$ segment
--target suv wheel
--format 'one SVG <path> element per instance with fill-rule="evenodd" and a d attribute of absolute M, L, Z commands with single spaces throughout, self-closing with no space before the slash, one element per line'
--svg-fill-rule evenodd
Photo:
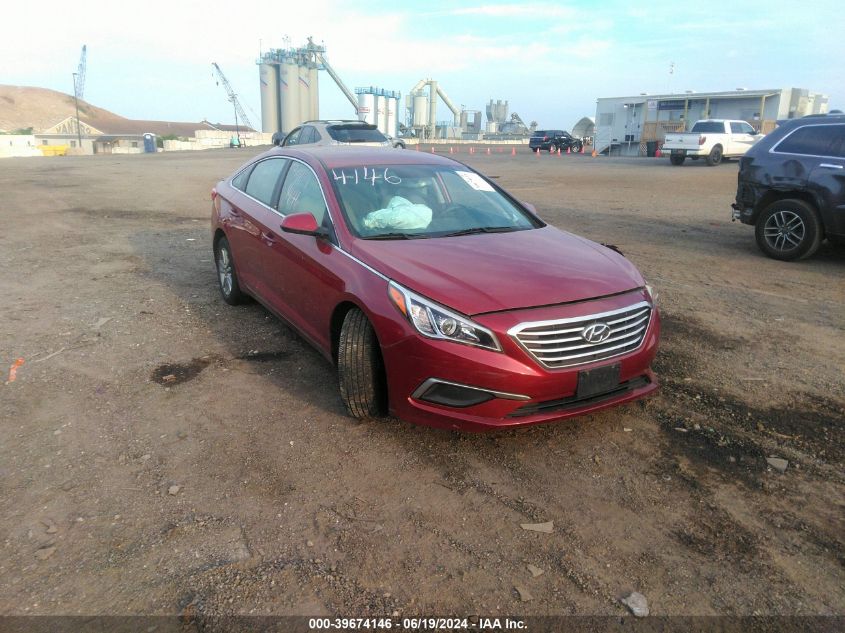
<path fill-rule="evenodd" d="M 549 149 L 549 153 L 556 153 L 558 150 L 558 146 L 554 144 L 550 144 Z"/>
<path fill-rule="evenodd" d="M 672 165 L 678 166 L 683 165 L 685 160 L 686 156 L 679 154 L 670 154 L 670 161 Z"/>
<path fill-rule="evenodd" d="M 816 211 L 804 201 L 797 199 L 783 199 L 770 204 L 758 217 L 755 227 L 755 235 L 759 248 L 768 256 L 779 260 L 792 261 L 811 256 L 818 250 L 822 237 L 822 227 Z"/>

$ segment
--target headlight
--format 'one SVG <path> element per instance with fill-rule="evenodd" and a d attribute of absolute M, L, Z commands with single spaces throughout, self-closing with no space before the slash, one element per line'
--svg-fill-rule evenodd
<path fill-rule="evenodd" d="M 645 287 L 647 293 L 651 299 L 654 306 L 658 305 L 657 304 L 658 298 L 658 292 L 655 287 L 646 282 Z"/>
<path fill-rule="evenodd" d="M 425 337 L 451 341 L 501 352 L 501 347 L 493 332 L 456 313 L 430 301 L 391 281 L 388 288 L 389 297 L 396 307 L 413 325 L 418 332 Z"/>

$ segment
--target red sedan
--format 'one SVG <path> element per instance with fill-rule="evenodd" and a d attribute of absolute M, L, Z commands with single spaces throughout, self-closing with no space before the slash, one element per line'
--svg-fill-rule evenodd
<path fill-rule="evenodd" d="M 254 159 L 212 190 L 213 245 L 221 293 L 227 304 L 239 304 L 248 294 L 290 324 L 338 368 L 340 393 L 350 415 L 364 419 L 390 413 L 410 422 L 468 430 L 481 430 L 539 423 L 588 413 L 643 397 L 658 388 L 651 366 L 658 346 L 659 317 L 652 292 L 632 263 L 609 248 L 547 225 L 530 208 L 469 167 L 445 157 L 386 149 L 309 147 L 274 149 Z"/>

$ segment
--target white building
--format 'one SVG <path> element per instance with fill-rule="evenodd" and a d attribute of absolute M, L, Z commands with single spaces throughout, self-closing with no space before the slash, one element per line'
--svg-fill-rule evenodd
<path fill-rule="evenodd" d="M 737 89 L 725 92 L 696 93 L 691 91 L 680 94 L 649 95 L 644 93 L 634 97 L 598 98 L 596 109 L 595 150 L 600 153 L 631 156 L 645 155 L 648 141 L 662 142 L 667 132 L 686 131 L 696 120 L 710 118 L 745 120 L 764 133 L 770 132 L 780 120 L 828 112 L 828 97 L 805 89 L 784 88 L 782 89 L 756 90 Z"/>

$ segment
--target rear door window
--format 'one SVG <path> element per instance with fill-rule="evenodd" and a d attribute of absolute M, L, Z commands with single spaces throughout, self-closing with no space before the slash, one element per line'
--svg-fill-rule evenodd
<path fill-rule="evenodd" d="M 776 145 L 773 151 L 779 153 L 785 153 L 816 156 L 845 157 L 845 149 L 843 145 L 845 134 L 845 125 L 812 125 L 798 128 Z"/>
<path fill-rule="evenodd" d="M 256 164 L 249 176 L 246 186 L 245 192 L 252 197 L 268 206 L 272 207 L 274 202 L 274 198 L 281 173 L 286 165 L 287 161 L 283 159 L 267 159 Z"/>
<path fill-rule="evenodd" d="M 298 144 L 310 144 L 315 142 L 314 134 L 315 130 L 312 126 L 307 126 L 303 128 L 298 140 Z"/>

